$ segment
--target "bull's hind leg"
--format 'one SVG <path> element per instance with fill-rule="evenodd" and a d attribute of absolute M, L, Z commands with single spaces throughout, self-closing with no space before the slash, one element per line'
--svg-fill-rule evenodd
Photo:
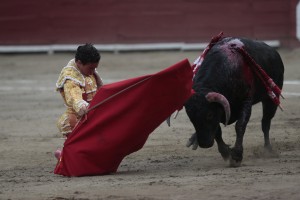
<path fill-rule="evenodd" d="M 270 100 L 268 99 L 262 102 L 263 110 L 263 115 L 261 123 L 262 130 L 264 135 L 264 145 L 265 149 L 267 152 L 272 154 L 275 155 L 275 154 L 272 149 L 272 147 L 270 141 L 269 134 L 271 123 L 271 121 L 275 114 L 277 109 L 277 106 Z"/>

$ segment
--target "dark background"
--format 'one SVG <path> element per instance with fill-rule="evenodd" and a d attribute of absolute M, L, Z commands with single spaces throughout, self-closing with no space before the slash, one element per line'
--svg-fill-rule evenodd
<path fill-rule="evenodd" d="M 226 36 L 242 36 L 262 40 L 279 40 L 282 47 L 292 47 L 298 44 L 296 37 L 296 6 L 299 0 L 173 0 L 50 0 L 29 0 L 23 1 L 17 0 L 1 1 L 0 12 L 0 45 L 31 45 L 54 44 L 74 44 L 90 42 L 96 44 L 125 44 L 182 42 L 191 43 L 208 42 L 212 36 L 216 35 L 222 30 Z"/>

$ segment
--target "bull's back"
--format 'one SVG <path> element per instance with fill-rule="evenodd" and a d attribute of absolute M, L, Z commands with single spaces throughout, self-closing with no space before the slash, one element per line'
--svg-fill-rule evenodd
<path fill-rule="evenodd" d="M 245 77 L 245 70 L 242 68 L 249 68 L 253 75 L 254 82 L 258 83 L 257 88 L 261 87 L 261 82 L 258 78 L 253 72 L 246 59 L 238 50 L 238 48 L 244 48 L 247 52 L 254 60 L 273 80 L 281 89 L 283 82 L 284 68 L 283 63 L 279 54 L 275 49 L 262 42 L 243 38 L 224 38 L 216 44 L 210 49 L 194 79 L 194 83 L 204 87 L 207 85 L 213 89 L 223 90 L 222 86 L 231 85 L 230 80 L 235 81 L 231 84 L 235 84 L 237 80 L 242 82 L 247 81 Z"/>

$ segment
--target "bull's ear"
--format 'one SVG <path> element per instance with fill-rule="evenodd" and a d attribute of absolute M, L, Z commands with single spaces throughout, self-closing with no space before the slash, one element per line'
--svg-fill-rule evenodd
<path fill-rule="evenodd" d="M 225 125 L 225 127 L 228 123 L 231 115 L 230 105 L 227 99 L 226 98 L 226 97 L 219 93 L 215 92 L 210 92 L 205 96 L 207 101 L 210 102 L 215 102 L 219 103 L 223 106 L 225 113 L 226 118 Z"/>

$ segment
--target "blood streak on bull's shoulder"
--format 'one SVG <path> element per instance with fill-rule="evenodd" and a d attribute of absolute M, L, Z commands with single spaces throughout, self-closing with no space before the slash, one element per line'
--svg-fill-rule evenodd
<path fill-rule="evenodd" d="M 222 43 L 219 47 L 224 53 L 226 57 L 230 63 L 231 64 L 227 66 L 229 66 L 233 69 L 237 69 L 241 67 L 241 62 L 242 64 L 242 76 L 245 82 L 251 87 L 253 83 L 253 74 L 249 65 L 245 60 L 241 54 L 237 52 L 237 48 L 238 49 L 244 48 L 244 44 L 240 39 L 234 38 L 236 39 L 230 38 L 226 38 L 223 44 Z"/>
<path fill-rule="evenodd" d="M 224 53 L 226 57 L 231 63 L 235 65 L 229 65 L 232 66 L 237 67 L 237 65 L 235 64 L 239 63 L 239 62 L 241 58 L 237 52 L 236 51 L 236 47 L 241 48 L 245 45 L 239 39 L 225 38 L 227 39 L 223 41 L 225 42 L 218 47 L 224 52 Z"/>

